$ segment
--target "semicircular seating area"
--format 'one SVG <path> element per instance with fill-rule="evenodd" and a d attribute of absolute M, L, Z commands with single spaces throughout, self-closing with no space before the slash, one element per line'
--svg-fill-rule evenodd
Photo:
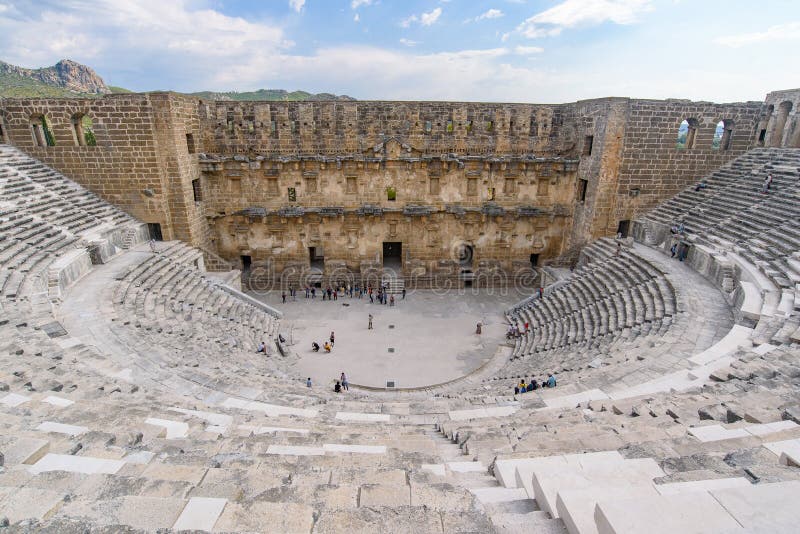
<path fill-rule="evenodd" d="M 756 339 L 760 342 L 786 342 L 798 338 L 800 299 L 800 206 L 797 199 L 800 194 L 800 149 L 763 148 L 750 151 L 703 179 L 706 188 L 689 187 L 641 218 L 633 225 L 637 240 L 666 250 L 676 243 L 690 244 L 687 261 L 726 292 L 735 291 L 734 297 L 742 320 L 756 326 Z M 681 223 L 685 226 L 685 235 L 671 234 L 671 229 Z M 765 178 L 770 174 L 773 179 L 769 192 L 762 192 Z"/>
<path fill-rule="evenodd" d="M 87 531 L 338 532 L 523 532 L 577 533 L 646 530 L 648 520 L 690 530 L 684 518 L 709 517 L 709 531 L 750 532 L 769 521 L 770 532 L 793 532 L 800 518 L 793 503 L 800 498 L 800 381 L 792 275 L 800 247 L 790 231 L 772 231 L 767 219 L 734 244 L 711 225 L 723 211 L 704 211 L 709 230 L 700 230 L 701 219 L 684 219 L 691 250 L 685 263 L 669 257 L 669 228 L 681 213 L 672 203 L 633 225 L 638 241 L 602 239 L 588 246 L 570 277 L 507 313 L 509 320 L 532 331 L 504 349 L 510 355 L 491 374 L 435 390 L 410 393 L 352 391 L 338 396 L 324 383 L 308 388 L 291 371 L 292 356 L 255 354 L 255 346 L 280 332 L 280 313 L 248 298 L 204 271 L 201 251 L 178 242 L 162 242 L 151 252 L 144 225 L 15 149 L 0 145 L 0 272 L 4 283 L 0 306 L 0 520 L 11 531 Z M 748 153 L 723 170 L 736 174 L 768 167 L 781 174 L 769 196 L 749 195 L 758 208 L 748 210 L 740 197 L 735 210 L 757 214 L 797 195 L 795 153 L 765 150 Z M 541 377 L 555 371 L 559 387 L 514 396 L 511 390 L 520 375 Z M 52 184 L 86 205 L 82 219 L 48 195 Z M 753 309 L 747 283 L 755 289 L 761 306 Z M 787 217 L 795 207 L 776 206 L 772 212 Z M 711 178 L 703 202 L 716 195 Z M 694 190 L 682 192 L 687 207 Z"/>

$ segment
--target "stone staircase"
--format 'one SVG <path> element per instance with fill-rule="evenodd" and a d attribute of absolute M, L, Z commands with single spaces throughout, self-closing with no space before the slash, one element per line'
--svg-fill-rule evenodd
<path fill-rule="evenodd" d="M 397 295 L 402 293 L 405 287 L 405 283 L 404 278 L 400 276 L 395 272 L 387 273 L 385 272 L 382 277 L 381 281 L 383 286 L 387 288 L 387 293 L 391 295 Z"/>

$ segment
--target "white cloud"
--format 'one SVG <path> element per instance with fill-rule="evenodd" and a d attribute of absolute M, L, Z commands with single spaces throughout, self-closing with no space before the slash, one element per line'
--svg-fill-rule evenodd
<path fill-rule="evenodd" d="M 424 12 L 418 16 L 414 14 L 404 19 L 400 23 L 400 25 L 405 28 L 410 27 L 412 23 L 418 23 L 424 26 L 430 26 L 438 20 L 442 13 L 442 9 L 438 7 L 427 13 Z"/>
<path fill-rule="evenodd" d="M 94 0 L 90 3 L 78 0 L 61 3 L 58 7 L 20 6 L 19 13 L 0 13 L 0 47 L 5 61 L 28 67 L 51 65 L 64 57 L 88 63 L 100 73 L 105 69 L 131 74 L 131 79 L 142 78 L 144 73 L 159 72 L 164 78 L 156 88 L 190 89 L 185 85 L 191 80 L 192 85 L 205 83 L 213 77 L 213 70 L 243 60 L 255 50 L 265 54 L 280 52 L 291 46 L 281 27 L 268 22 L 229 16 L 211 9 L 191 9 L 195 2 L 188 0 L 130 0 L 122 3 L 112 0 Z M 30 35 L 47 35 L 47 39 L 30 39 Z M 118 84 L 124 80 L 106 80 Z"/>
<path fill-rule="evenodd" d="M 796 40 L 800 39 L 800 22 L 790 22 L 785 24 L 775 25 L 770 27 L 765 31 L 718 37 L 714 41 L 715 43 L 730 47 L 737 48 L 746 45 L 764 42 L 779 41 Z"/>
<path fill-rule="evenodd" d="M 492 8 L 481 14 L 477 16 L 474 20 L 478 21 L 486 19 L 492 19 L 499 18 L 504 16 L 504 14 L 501 10 Z"/>
<path fill-rule="evenodd" d="M 0 15 L 0 48 L 3 60 L 26 67 L 48 66 L 65 57 L 88 64 L 112 84 L 139 90 L 216 91 L 279 88 L 348 94 L 361 99 L 509 101 L 555 103 L 613 95 L 653 98 L 690 98 L 716 101 L 755 100 L 776 87 L 800 87 L 799 70 L 779 67 L 789 50 L 780 40 L 762 46 L 737 49 L 712 45 L 712 38 L 698 41 L 703 57 L 714 51 L 716 69 L 692 58 L 673 56 L 673 34 L 667 34 L 662 45 L 649 39 L 646 45 L 608 48 L 590 63 L 550 63 L 539 47 L 518 46 L 514 35 L 497 48 L 426 53 L 409 40 L 387 46 L 312 45 L 301 53 L 292 49 L 282 22 L 251 16 L 246 18 L 227 15 L 209 6 L 221 4 L 204 0 L 40 0 L 36 2 L 16 2 Z M 763 61 L 770 77 L 757 77 L 738 67 L 742 61 Z M 31 39 L 32 34 L 48 38 Z M 283 11 L 288 2 L 280 1 Z M 662 48 L 662 55 L 653 57 Z"/>
<path fill-rule="evenodd" d="M 607 22 L 623 25 L 635 23 L 638 14 L 652 9 L 652 0 L 564 0 L 563 2 L 531 17 L 521 23 L 516 30 L 526 37 L 531 38 L 536 38 L 559 35 L 566 28 L 597 25 Z"/>
<path fill-rule="evenodd" d="M 358 22 L 360 21 L 360 17 L 358 13 L 355 13 L 354 18 L 353 17 L 354 22 Z"/>
<path fill-rule="evenodd" d="M 442 13 L 442 8 L 438 7 L 430 12 L 426 13 L 423 12 L 420 17 L 420 24 L 424 26 L 429 26 L 433 24 L 438 20 Z"/>
<path fill-rule="evenodd" d="M 369 6 L 373 4 L 373 0 L 352 0 L 351 3 L 351 7 L 352 9 L 356 9 L 362 6 Z"/>
<path fill-rule="evenodd" d="M 289 6 L 295 11 L 299 13 L 303 8 L 306 0 L 289 0 Z"/>
<path fill-rule="evenodd" d="M 541 47 L 533 46 L 516 46 L 514 49 L 514 53 L 520 55 L 530 55 L 542 53 L 545 50 Z"/>
<path fill-rule="evenodd" d="M 419 44 L 419 42 L 405 38 L 402 38 L 398 41 L 405 46 L 412 47 L 418 44 Z"/>

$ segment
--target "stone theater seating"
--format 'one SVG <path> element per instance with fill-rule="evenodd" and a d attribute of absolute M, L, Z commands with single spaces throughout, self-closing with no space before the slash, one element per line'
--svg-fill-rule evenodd
<path fill-rule="evenodd" d="M 795 199 L 800 191 L 800 150 L 751 150 L 707 178 L 705 191 L 686 190 L 634 224 L 635 242 L 603 238 L 584 249 L 573 273 L 507 312 L 510 322 L 532 325 L 529 333 L 509 344 L 507 361 L 445 386 L 410 393 L 350 392 L 346 397 L 305 387 L 271 343 L 267 356 L 254 352 L 261 341 L 272 343 L 280 328 L 280 314 L 225 286 L 203 271 L 202 252 L 179 242 L 160 242 L 152 253 L 143 225 L 56 173 L 8 146 L 0 146 L 0 281 L 0 521 L 11 532 L 154 531 L 158 529 L 240 532 L 611 532 L 794 532 L 800 518 L 800 409 L 796 297 L 800 246 Z M 690 252 L 684 263 L 670 257 L 670 226 L 682 219 Z M 519 378 L 542 380 L 551 371 L 559 378 L 558 388 L 512 395 Z M 768 195 L 758 193 L 765 171 L 776 178 Z"/>

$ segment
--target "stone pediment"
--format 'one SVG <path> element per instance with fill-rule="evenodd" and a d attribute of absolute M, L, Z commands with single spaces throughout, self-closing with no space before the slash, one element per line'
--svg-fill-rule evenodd
<path fill-rule="evenodd" d="M 385 155 L 387 160 L 394 160 L 418 157 L 421 155 L 421 151 L 415 148 L 398 137 L 389 137 L 372 147 L 371 150 L 375 156 Z"/>

